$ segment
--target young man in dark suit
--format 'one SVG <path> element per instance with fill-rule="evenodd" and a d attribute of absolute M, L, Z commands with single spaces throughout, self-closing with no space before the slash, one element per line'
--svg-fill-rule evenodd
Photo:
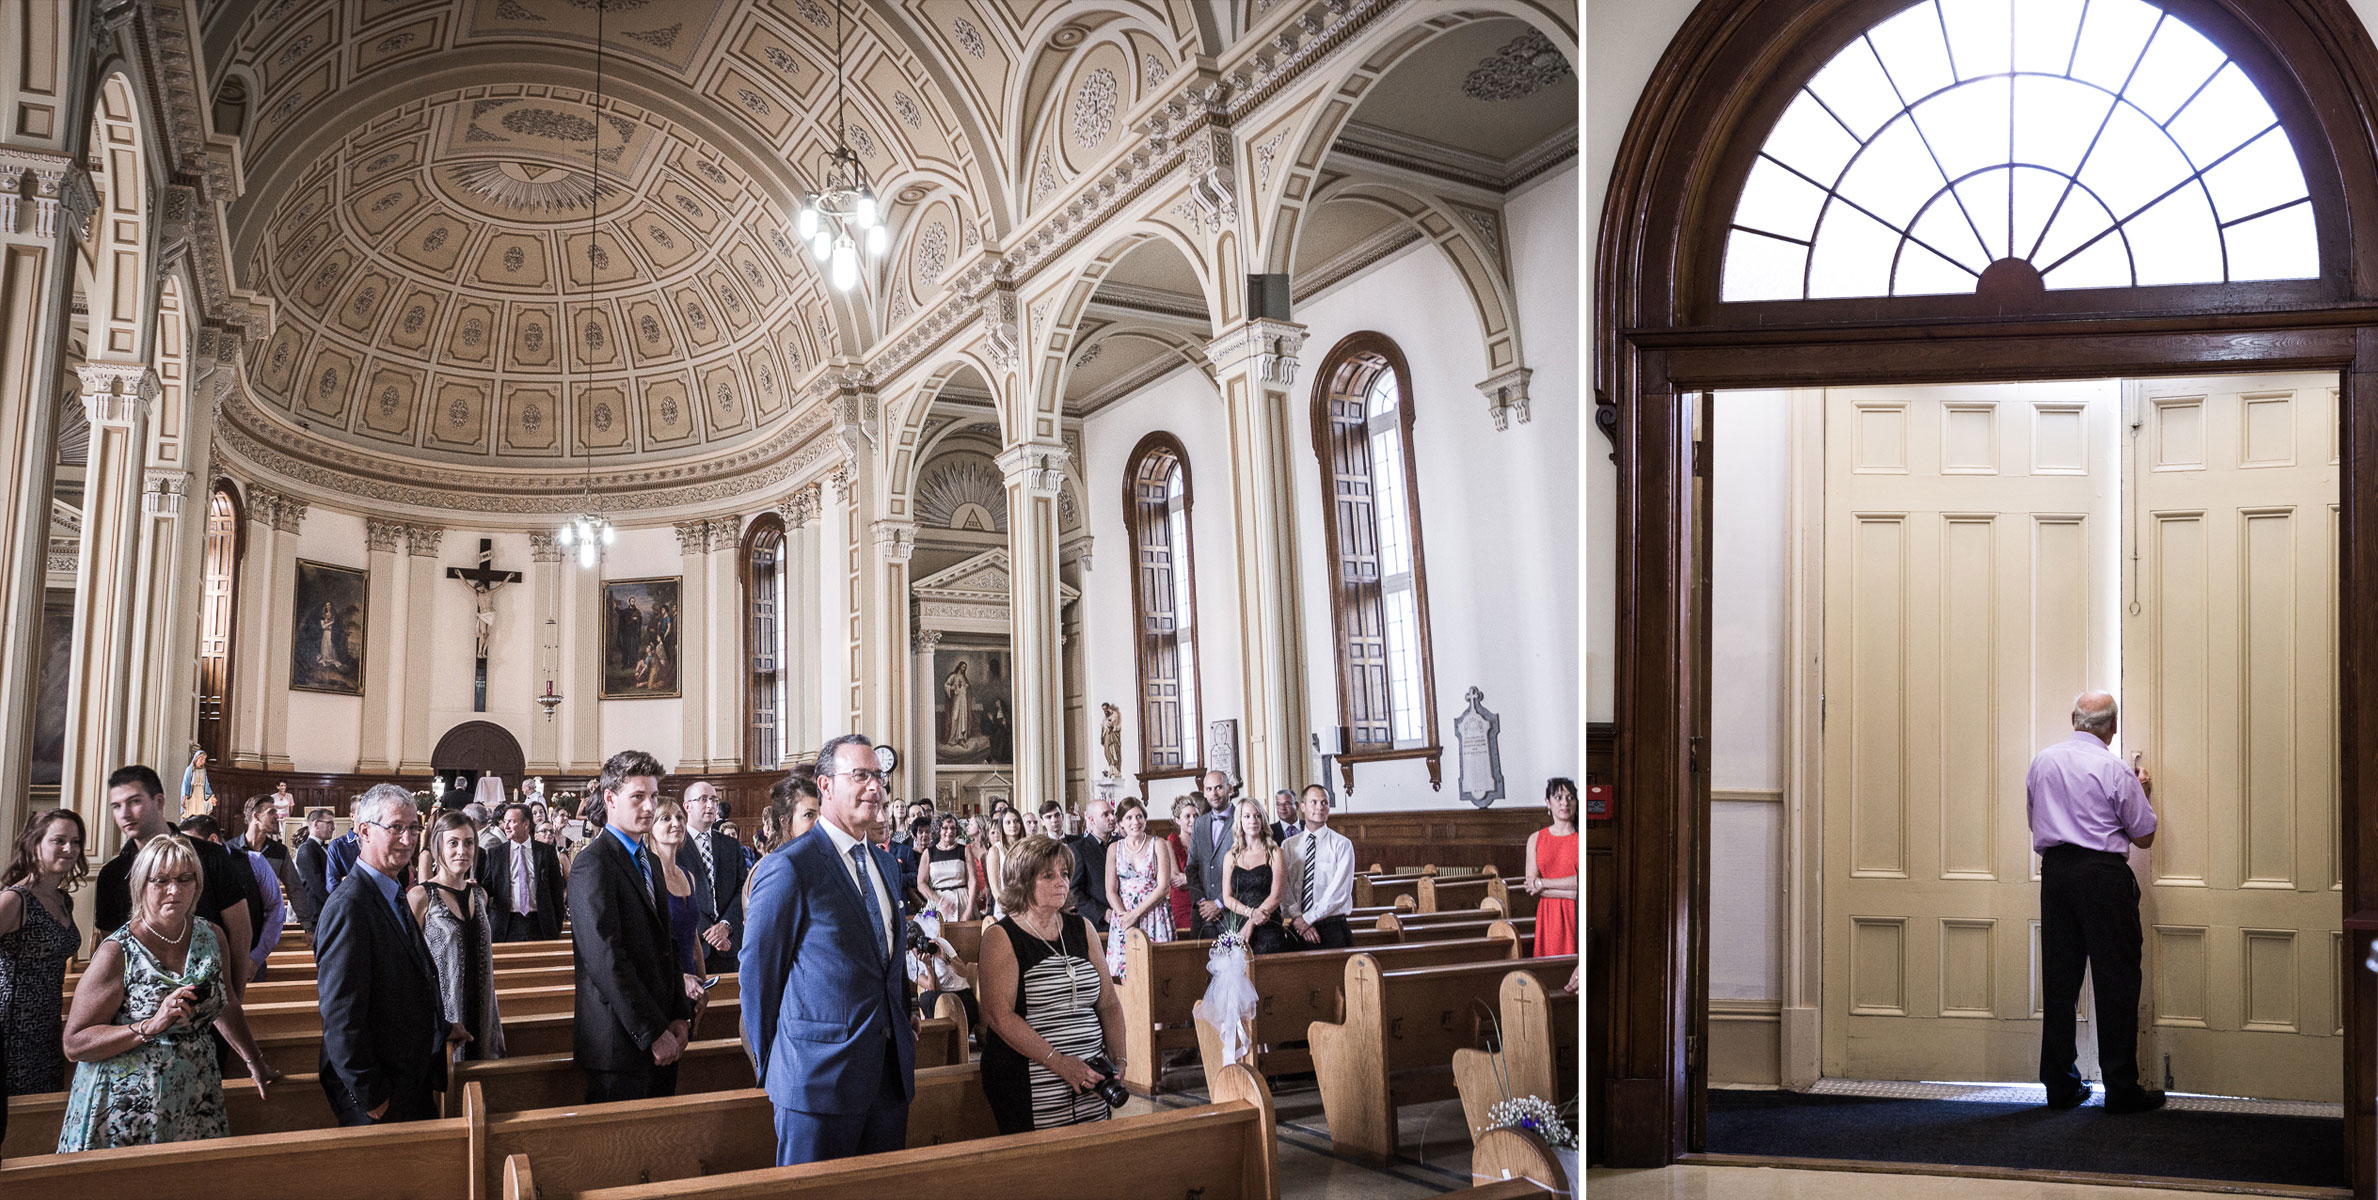
<path fill-rule="evenodd" d="M 738 840 L 719 828 L 721 802 L 715 785 L 701 780 L 686 788 L 687 836 L 679 855 L 679 865 L 696 879 L 698 899 L 709 899 L 708 909 L 729 925 L 730 947 L 726 950 L 705 946 L 706 968 L 713 973 L 735 973 L 744 924 L 743 887 L 748 872 Z"/>
<path fill-rule="evenodd" d="M 319 914 L 329 895 L 326 884 L 327 849 L 335 827 L 333 815 L 328 808 L 315 808 L 308 813 L 308 836 L 300 840 L 291 857 L 298 887 L 294 900 L 300 925 L 310 932 L 316 928 Z"/>
<path fill-rule="evenodd" d="M 678 1058 L 686 1045 L 700 990 L 684 976 L 661 894 L 663 867 L 643 845 L 657 810 L 663 768 L 650 754 L 629 749 L 608 759 L 593 791 L 605 811 L 605 828 L 574 856 L 567 889 L 576 967 L 574 1059 L 588 1077 L 587 1103 L 674 1096 Z"/>
<path fill-rule="evenodd" d="M 434 1093 L 442 1082 L 444 1052 L 469 1039 L 463 1025 L 444 1021 L 435 968 L 419 928 L 405 902 L 400 878 L 419 846 L 423 825 L 409 792 L 395 784 L 377 784 L 355 804 L 358 860 L 321 911 L 316 940 L 319 1001 L 322 1016 L 321 1083 L 341 1126 L 357 1126 L 439 1117 Z"/>
<path fill-rule="evenodd" d="M 478 878 L 489 895 L 489 910 L 494 940 L 500 943 L 558 939 L 566 906 L 566 882 L 554 847 L 532 839 L 534 821 L 526 805 L 516 802 L 505 805 L 500 821 L 501 839 L 482 851 Z"/>
<path fill-rule="evenodd" d="M 1225 861 L 1229 854 L 1232 838 L 1230 797 L 1233 789 L 1228 776 L 1219 770 L 1205 772 L 1201 780 L 1201 793 L 1207 810 L 1196 819 L 1189 850 L 1189 874 L 1186 882 L 1194 900 L 1193 937 L 1204 938 L 1215 936 L 1224 910 L 1221 903 Z"/>

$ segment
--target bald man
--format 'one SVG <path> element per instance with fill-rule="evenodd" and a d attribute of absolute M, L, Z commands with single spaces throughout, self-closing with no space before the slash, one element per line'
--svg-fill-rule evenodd
<path fill-rule="evenodd" d="M 2141 935 L 2137 885 L 2127 860 L 2130 847 L 2150 847 L 2159 822 L 2149 802 L 2152 781 L 2144 768 L 2125 764 L 2109 750 L 2118 725 L 2118 707 L 2112 694 L 2093 690 L 2077 697 L 2070 717 L 2074 734 L 2035 755 L 2026 777 L 2027 813 L 2035 850 L 2041 854 L 2041 948 L 2044 996 L 2040 1073 L 2049 1106 L 2060 1109 L 2081 1106 L 2092 1093 L 2076 1068 L 2075 1013 L 2085 968 L 2094 979 L 2100 1065 L 2107 1112 L 2141 1112 L 2163 1107 L 2165 1093 L 2142 1088 L 2138 1080 L 2137 1011 L 2141 980 Z"/>

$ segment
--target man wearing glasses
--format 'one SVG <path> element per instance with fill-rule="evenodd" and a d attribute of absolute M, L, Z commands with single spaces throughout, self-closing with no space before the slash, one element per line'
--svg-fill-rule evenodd
<path fill-rule="evenodd" d="M 897 890 L 898 866 L 876 843 L 884 836 L 884 779 L 868 738 L 851 733 L 827 741 L 817 757 L 822 807 L 817 825 L 790 845 L 761 859 L 752 881 L 741 964 L 744 1037 L 759 1078 L 775 1107 L 780 1166 L 903 1149 L 914 1082 L 914 1026 L 911 1022 L 911 983 L 903 969 L 905 913 Z"/>
<path fill-rule="evenodd" d="M 469 1039 L 463 1026 L 443 1020 L 436 973 L 421 932 L 405 902 L 400 881 L 420 845 L 423 825 L 409 791 L 386 782 L 370 788 L 354 805 L 358 850 L 356 865 L 325 904 L 317 922 L 318 988 L 323 1030 L 319 1078 L 342 1127 L 438 1118 L 434 1093 L 443 1080 L 442 1059 L 448 1049 Z"/>

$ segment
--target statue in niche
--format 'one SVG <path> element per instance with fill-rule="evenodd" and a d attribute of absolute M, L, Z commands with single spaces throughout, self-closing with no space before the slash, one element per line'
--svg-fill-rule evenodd
<path fill-rule="evenodd" d="M 1121 755 L 1121 716 L 1118 708 L 1111 703 L 1101 703 L 1102 717 L 1100 739 L 1108 775 L 1120 777 Z"/>

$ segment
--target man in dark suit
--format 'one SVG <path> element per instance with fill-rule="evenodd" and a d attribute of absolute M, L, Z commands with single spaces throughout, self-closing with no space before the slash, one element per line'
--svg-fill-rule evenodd
<path fill-rule="evenodd" d="M 526 805 L 516 802 L 505 805 L 500 824 L 502 839 L 483 850 L 477 876 L 488 893 L 493 936 L 497 943 L 558 939 L 566 904 L 566 882 L 554 847 L 533 840 L 533 820 Z"/>
<path fill-rule="evenodd" d="M 867 737 L 853 734 L 829 739 L 817 758 L 823 807 L 817 824 L 788 846 L 761 859 L 753 877 L 741 971 L 743 1033 L 757 1073 L 776 1110 L 780 1166 L 903 1149 L 914 1086 L 915 1027 L 903 958 L 905 921 L 893 858 L 872 844 L 883 837 L 884 779 Z"/>
<path fill-rule="evenodd" d="M 588 1076 L 587 1103 L 674 1096 L 678 1058 L 686 1044 L 700 989 L 686 981 L 661 894 L 663 869 L 643 843 L 656 814 L 663 768 L 650 754 L 628 749 L 610 757 L 593 789 L 606 814 L 605 829 L 574 856 L 567 894 L 576 964 L 574 1060 Z"/>
<path fill-rule="evenodd" d="M 1110 919 L 1106 881 L 1106 858 L 1114 824 L 1114 805 L 1103 798 L 1093 797 L 1084 805 L 1084 832 L 1065 839 L 1073 854 L 1074 866 L 1070 887 L 1071 907 L 1102 933 L 1108 926 Z"/>
<path fill-rule="evenodd" d="M 462 1024 L 444 1021 L 435 968 L 420 930 L 404 900 L 399 878 L 418 848 L 424 827 L 409 793 L 395 784 L 379 784 L 367 791 L 354 807 L 359 850 L 357 862 L 321 911 L 316 941 L 322 1033 L 319 1078 L 339 1123 L 347 1127 L 439 1117 L 434 1091 L 441 1085 L 443 1053 L 469 1039 Z"/>
<path fill-rule="evenodd" d="M 1225 861 L 1229 854 L 1232 836 L 1231 823 L 1233 811 L 1229 802 L 1232 786 L 1226 774 L 1218 770 L 1205 772 L 1200 787 L 1208 811 L 1198 817 L 1189 850 L 1190 860 L 1187 883 L 1194 900 L 1193 936 L 1203 938 L 1215 936 L 1224 909 L 1221 903 Z"/>
<path fill-rule="evenodd" d="M 98 933 L 112 933 L 131 918 L 130 869 L 139 849 L 153 837 L 176 833 L 166 820 L 161 780 L 149 766 L 135 764 L 116 769 L 107 779 L 109 812 L 124 838 L 120 852 L 100 869 L 95 885 L 94 908 Z M 225 931 L 229 945 L 250 946 L 255 928 L 247 902 L 253 881 L 242 857 L 236 864 L 219 844 L 198 839 L 191 842 L 202 869 L 202 886 L 192 908 L 194 915 L 214 922 Z M 235 992 L 243 992 L 254 966 L 246 954 L 227 955 L 233 967 L 232 982 Z"/>
<path fill-rule="evenodd" d="M 747 870 L 738 840 L 719 829 L 720 803 L 715 785 L 700 780 L 687 788 L 684 799 L 687 812 L 687 837 L 679 855 L 679 865 L 696 879 L 697 892 L 711 901 L 706 911 L 714 912 L 729 925 L 730 948 L 724 951 L 705 946 L 706 968 L 713 973 L 735 973 L 745 917 L 742 894 Z"/>
<path fill-rule="evenodd" d="M 308 814 L 308 836 L 301 840 L 292 854 L 293 872 L 297 879 L 298 889 L 294 897 L 300 924 L 309 932 L 315 929 L 319 913 L 329 896 L 326 884 L 327 849 L 335 827 L 333 815 L 328 808 L 315 808 Z"/>

